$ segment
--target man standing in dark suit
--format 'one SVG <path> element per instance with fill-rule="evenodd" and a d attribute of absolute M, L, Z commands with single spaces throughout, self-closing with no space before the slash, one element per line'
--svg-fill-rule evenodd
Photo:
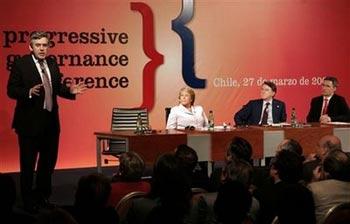
<path fill-rule="evenodd" d="M 12 67 L 7 86 L 7 93 L 9 97 L 17 101 L 12 126 L 16 131 L 18 138 L 20 153 L 20 170 L 21 192 L 24 208 L 32 212 L 39 207 L 43 206 L 47 206 L 49 197 L 51 193 L 51 177 L 53 173 L 57 159 L 60 129 L 58 112 L 57 95 L 69 99 L 75 99 L 75 95 L 81 93 L 86 90 L 86 85 L 82 83 L 68 87 L 61 83 L 62 75 L 56 61 L 48 57 L 49 39 L 48 34 L 44 32 L 33 32 L 30 38 L 29 48 L 31 52 L 31 55 L 26 55 L 15 61 Z M 37 166 L 36 181 L 36 187 L 33 191 L 33 177 L 35 166 Z"/>
<path fill-rule="evenodd" d="M 234 115 L 234 120 L 237 125 L 265 125 L 275 123 L 285 122 L 287 116 L 286 114 L 285 103 L 281 101 L 273 98 L 277 91 L 277 87 L 273 82 L 269 81 L 265 81 L 262 86 L 261 91 L 261 99 L 251 100 L 240 110 Z"/>
<path fill-rule="evenodd" d="M 333 77 L 325 77 L 323 81 L 322 88 L 322 95 L 312 99 L 309 112 L 307 116 L 307 122 L 317 122 L 326 123 L 336 121 L 346 122 L 350 122 L 350 111 L 347 103 L 344 97 L 335 94 L 338 84 L 337 78 Z"/>

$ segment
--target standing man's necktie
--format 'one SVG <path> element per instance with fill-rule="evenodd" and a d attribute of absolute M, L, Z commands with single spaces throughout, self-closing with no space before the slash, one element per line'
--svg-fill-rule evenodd
<path fill-rule="evenodd" d="M 265 108 L 263 112 L 262 120 L 261 124 L 264 125 L 268 124 L 267 123 L 268 117 L 268 108 L 270 103 L 268 101 L 265 105 Z"/>
<path fill-rule="evenodd" d="M 324 115 L 328 113 L 328 100 L 326 97 L 324 100 L 324 106 L 322 111 L 322 115 Z"/>
<path fill-rule="evenodd" d="M 43 84 L 45 92 L 45 101 L 46 109 L 51 112 L 52 110 L 52 89 L 50 83 L 50 82 L 46 69 L 44 65 L 44 61 L 43 60 L 39 60 L 39 62 L 42 74 Z"/>

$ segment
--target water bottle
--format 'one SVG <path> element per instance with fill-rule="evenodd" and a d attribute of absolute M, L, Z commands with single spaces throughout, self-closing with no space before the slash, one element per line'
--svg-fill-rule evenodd
<path fill-rule="evenodd" d="M 208 126 L 209 124 L 208 130 L 209 130 L 213 131 L 214 129 L 214 115 L 212 110 L 209 111 L 208 120 Z"/>
<path fill-rule="evenodd" d="M 297 127 L 297 121 L 296 112 L 295 108 L 292 108 L 291 115 L 291 125 L 293 128 Z"/>

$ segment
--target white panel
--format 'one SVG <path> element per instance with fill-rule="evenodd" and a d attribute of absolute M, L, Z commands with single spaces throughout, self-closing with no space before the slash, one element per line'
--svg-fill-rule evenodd
<path fill-rule="evenodd" d="M 192 147 L 197 153 L 198 157 L 198 161 L 211 161 L 211 139 L 210 134 L 190 134 L 190 132 L 187 136 L 187 142 L 188 146 Z"/>
<path fill-rule="evenodd" d="M 338 137 L 341 141 L 342 145 L 342 149 L 347 152 L 350 152 L 350 129 L 349 127 L 345 127 L 339 128 L 341 127 L 337 128 L 339 127 L 333 129 L 333 134 Z"/>
<path fill-rule="evenodd" d="M 267 157 L 271 157 L 275 156 L 275 153 L 279 144 L 284 138 L 284 131 L 282 130 L 265 130 L 264 133 L 264 158 Z"/>

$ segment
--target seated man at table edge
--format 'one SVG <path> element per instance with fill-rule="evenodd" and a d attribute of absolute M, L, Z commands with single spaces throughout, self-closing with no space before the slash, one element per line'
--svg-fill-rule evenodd
<path fill-rule="evenodd" d="M 236 125 L 264 125 L 268 124 L 285 122 L 287 116 L 286 114 L 285 103 L 281 101 L 274 98 L 275 94 L 276 96 L 277 89 L 276 85 L 270 81 L 265 81 L 262 86 L 260 96 L 261 94 L 261 99 L 250 100 L 247 104 L 242 107 L 234 116 L 234 120 Z"/>
<path fill-rule="evenodd" d="M 338 86 L 338 80 L 334 77 L 328 76 L 324 78 L 322 85 L 322 91 L 321 96 L 314 97 L 311 101 L 310 110 L 307 116 L 307 122 L 316 122 L 325 123 L 338 121 L 339 122 L 350 122 L 350 111 L 347 103 L 344 97 L 339 95 L 335 94 L 335 92 Z"/>

